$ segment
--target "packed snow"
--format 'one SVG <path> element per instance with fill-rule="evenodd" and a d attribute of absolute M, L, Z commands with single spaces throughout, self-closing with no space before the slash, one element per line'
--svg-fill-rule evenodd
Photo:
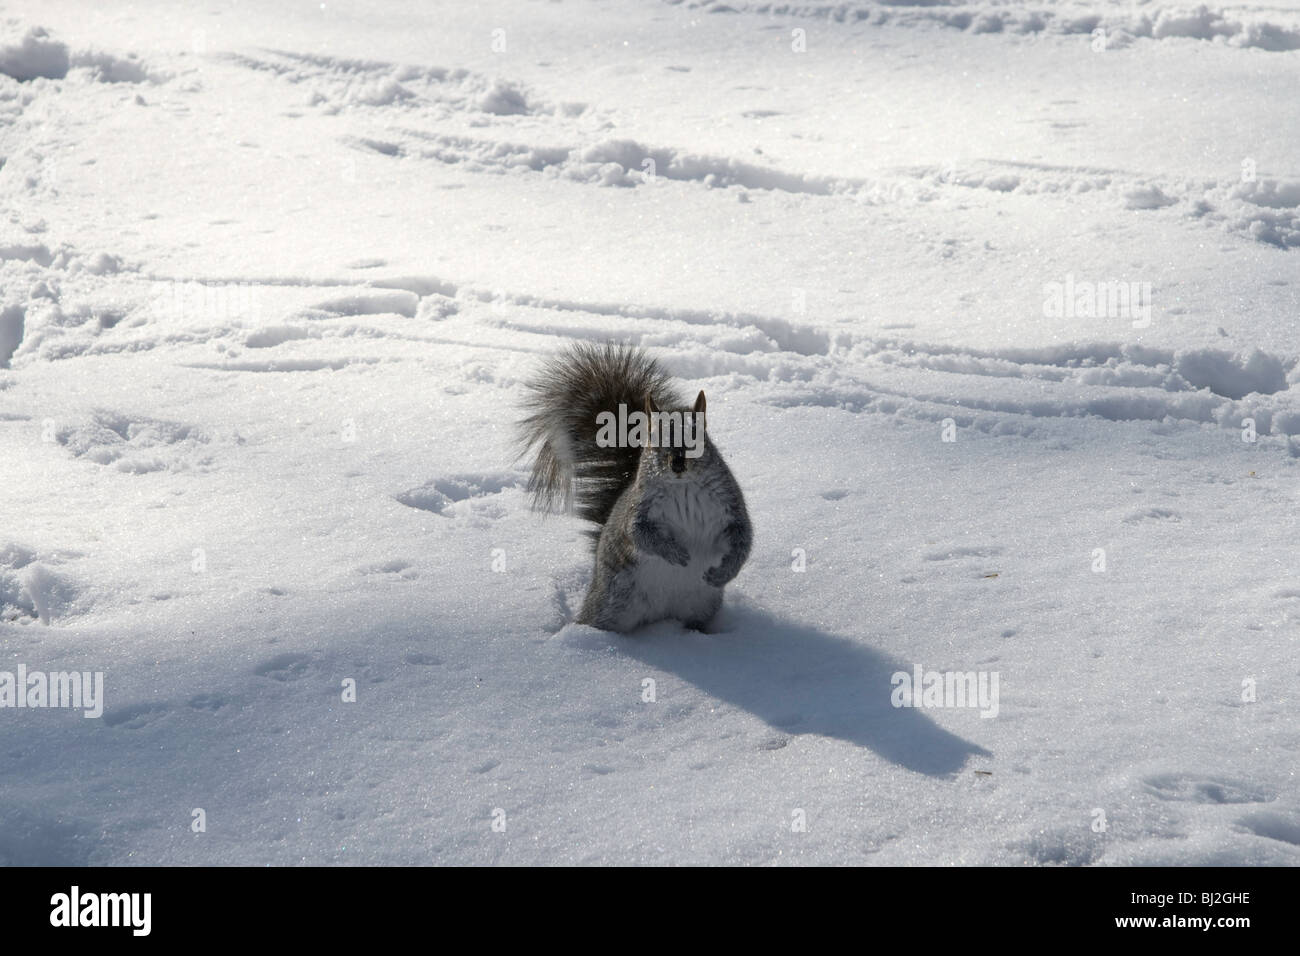
<path fill-rule="evenodd" d="M 8 0 L 0 5 L 0 842 L 0 864 L 1300 864 L 1300 568 L 1300 1 L 1198 5 L 1091 2 L 662 2 L 651 0 L 132 3 Z M 626 636 L 572 624 L 592 562 L 578 521 L 531 512 L 515 440 L 524 380 L 565 343 L 614 339 L 645 346 L 709 406 L 709 431 L 747 495 L 755 545 L 709 635 L 666 621 Z M 102 698 L 83 707 L 16 706 L 22 673 L 102 675 Z M 978 707 L 899 691 L 924 675 L 972 675 L 997 696 Z"/>

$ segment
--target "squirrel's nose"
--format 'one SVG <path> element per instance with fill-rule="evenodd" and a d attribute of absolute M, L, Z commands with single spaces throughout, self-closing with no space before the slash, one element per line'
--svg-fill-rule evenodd
<path fill-rule="evenodd" d="M 686 470 L 686 460 L 684 454 L 674 454 L 671 463 L 672 472 L 679 474 Z"/>

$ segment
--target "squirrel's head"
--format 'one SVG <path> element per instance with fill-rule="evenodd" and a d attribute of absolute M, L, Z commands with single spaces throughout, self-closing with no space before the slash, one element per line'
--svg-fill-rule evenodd
<path fill-rule="evenodd" d="M 704 391 L 700 391 L 692 408 L 686 409 L 660 410 L 650 395 L 645 398 L 644 411 L 650 424 L 648 445 L 642 449 L 641 468 L 669 480 L 691 478 L 693 470 L 703 464 L 712 453 L 706 434 L 706 403 Z"/>

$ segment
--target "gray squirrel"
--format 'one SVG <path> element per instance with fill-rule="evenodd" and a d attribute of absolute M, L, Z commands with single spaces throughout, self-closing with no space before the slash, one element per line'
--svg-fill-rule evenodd
<path fill-rule="evenodd" d="M 520 428 L 523 454 L 537 448 L 528 487 L 536 510 L 573 512 L 598 527 L 587 532 L 595 541 L 595 573 L 576 621 L 623 634 L 651 622 L 673 618 L 694 629 L 705 630 L 721 606 L 724 586 L 736 576 L 751 550 L 752 530 L 741 489 L 705 430 L 706 399 L 702 390 L 692 406 L 684 402 L 663 367 L 642 350 L 614 343 L 573 345 L 550 359 L 527 385 L 530 393 Z M 613 423 L 647 422 L 647 429 L 632 428 L 627 441 L 611 441 Z"/>

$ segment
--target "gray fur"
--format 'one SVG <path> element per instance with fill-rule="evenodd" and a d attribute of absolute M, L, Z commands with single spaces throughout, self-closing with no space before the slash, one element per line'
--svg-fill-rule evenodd
<path fill-rule="evenodd" d="M 527 446 L 540 445 L 529 486 L 538 509 L 551 510 L 557 501 L 575 499 L 577 514 L 597 524 L 594 577 L 577 618 L 578 622 L 623 633 L 660 619 L 677 618 L 689 627 L 704 630 L 722 604 L 724 586 L 737 575 L 752 546 L 752 529 L 740 487 L 706 432 L 699 458 L 677 456 L 678 473 L 671 448 L 600 448 L 595 441 L 595 417 L 602 411 L 616 412 L 620 401 L 634 409 L 642 409 L 647 391 L 659 409 L 689 413 L 660 365 L 640 350 L 612 345 L 576 345 L 549 362 L 531 386 L 533 413 L 522 423 Z"/>

